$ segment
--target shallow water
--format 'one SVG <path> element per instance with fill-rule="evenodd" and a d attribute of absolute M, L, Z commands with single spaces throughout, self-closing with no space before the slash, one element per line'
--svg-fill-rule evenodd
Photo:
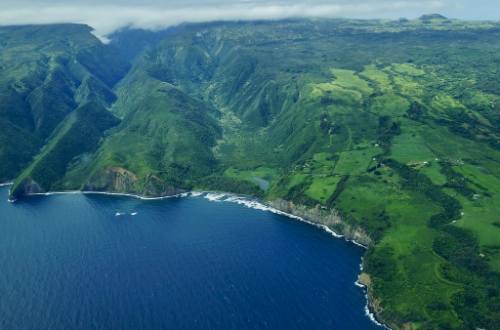
<path fill-rule="evenodd" d="M 13 204 L 7 202 L 8 188 L 0 188 L 0 329 L 297 329 L 378 329 L 364 313 L 366 302 L 363 291 L 354 285 L 358 273 L 362 249 L 330 235 L 318 228 L 275 214 L 247 208 L 233 203 L 213 203 L 201 197 L 146 201 L 123 197 L 80 195 L 66 195 L 31 197 Z"/>

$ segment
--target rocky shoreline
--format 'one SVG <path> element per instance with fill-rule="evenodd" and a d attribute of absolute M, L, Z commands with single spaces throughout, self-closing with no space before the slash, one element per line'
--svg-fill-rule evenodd
<path fill-rule="evenodd" d="M 292 202 L 280 199 L 266 203 L 274 208 L 291 215 L 297 216 L 315 224 L 326 226 L 338 234 L 343 236 L 347 240 L 366 248 L 371 245 L 372 239 L 360 228 L 355 228 L 343 221 L 340 215 L 337 211 L 324 208 L 318 205 L 314 207 L 309 207 L 302 205 L 298 205 Z"/>

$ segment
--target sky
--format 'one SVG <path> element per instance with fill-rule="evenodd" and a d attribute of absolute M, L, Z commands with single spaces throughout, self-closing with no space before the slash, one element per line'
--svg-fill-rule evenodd
<path fill-rule="evenodd" d="M 337 17 L 360 18 L 397 18 L 402 17 L 413 18 L 430 13 L 439 13 L 452 18 L 479 20 L 500 20 L 500 0 L 495 0 L 0 0 L 0 25 L 64 23 L 84 23 L 93 27 L 97 35 L 103 36 L 125 26 L 150 29 L 159 29 L 185 22 L 206 22 L 216 20 L 232 20 L 277 19 L 303 17 Z"/>

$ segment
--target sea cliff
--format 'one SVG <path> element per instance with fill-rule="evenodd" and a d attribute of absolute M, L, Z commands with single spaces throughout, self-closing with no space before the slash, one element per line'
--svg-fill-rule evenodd
<path fill-rule="evenodd" d="M 314 207 L 308 207 L 303 205 L 299 205 L 292 202 L 281 199 L 278 199 L 267 203 L 272 207 L 284 212 L 304 219 L 314 224 L 323 225 L 327 227 L 336 233 L 345 237 L 346 239 L 367 247 L 372 243 L 372 239 L 359 227 L 355 227 L 345 222 L 336 210 L 327 209 L 318 205 Z"/>

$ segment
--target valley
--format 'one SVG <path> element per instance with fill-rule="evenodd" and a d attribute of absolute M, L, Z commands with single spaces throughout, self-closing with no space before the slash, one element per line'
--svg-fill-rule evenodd
<path fill-rule="evenodd" d="M 358 232 L 369 246 L 363 262 L 363 274 L 377 318 L 395 329 L 492 329 L 500 323 L 500 82 L 497 75 L 500 64 L 500 24 L 489 22 L 467 22 L 431 16 L 409 21 L 324 19 L 263 22 L 226 22 L 181 25 L 171 33 L 124 29 L 110 36 L 111 44 L 103 45 L 87 26 L 0 27 L 0 181 L 14 180 L 10 196 L 17 199 L 34 192 L 87 190 L 137 194 L 150 197 L 170 195 L 192 190 L 221 191 L 254 196 L 280 205 L 289 212 L 303 208 L 314 214 L 338 214 L 342 221 L 328 224 L 338 233 Z"/>

